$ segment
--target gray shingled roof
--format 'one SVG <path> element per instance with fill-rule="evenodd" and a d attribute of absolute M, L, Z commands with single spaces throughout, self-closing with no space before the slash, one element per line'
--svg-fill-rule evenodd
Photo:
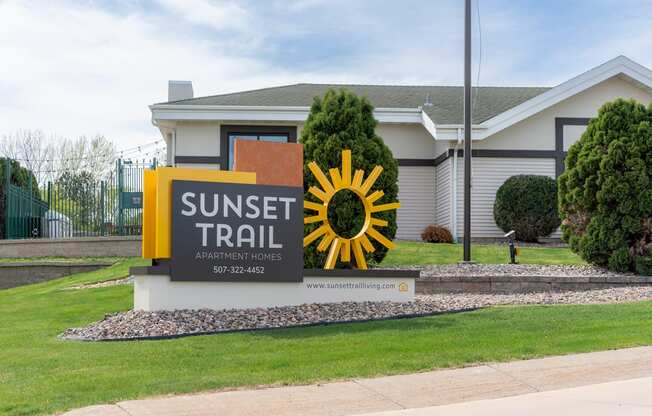
<path fill-rule="evenodd" d="M 315 96 L 323 96 L 328 88 L 347 89 L 361 96 L 367 97 L 376 108 L 416 108 L 421 106 L 436 124 L 463 124 L 463 88 L 458 86 L 406 86 L 372 85 L 316 84 L 297 84 L 292 85 L 195 98 L 164 103 L 160 104 L 197 105 L 286 106 L 310 106 Z M 477 99 L 474 106 L 473 123 L 480 123 L 501 113 L 548 90 L 548 87 L 480 87 L 473 92 Z M 432 106 L 423 106 L 429 95 Z"/>

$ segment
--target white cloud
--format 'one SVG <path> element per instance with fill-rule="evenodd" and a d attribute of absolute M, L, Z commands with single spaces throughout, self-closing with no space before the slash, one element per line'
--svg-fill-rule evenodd
<path fill-rule="evenodd" d="M 462 68 L 462 13 L 458 2 L 438 2 L 434 5 L 408 1 L 379 7 L 375 1 L 317 0 L 261 2 L 221 2 L 206 0 L 157 0 L 158 8 L 130 2 L 112 4 L 16 1 L 0 1 L 0 135 L 23 129 L 40 129 L 63 137 L 103 133 L 123 148 L 157 139 L 160 133 L 151 125 L 148 104 L 165 100 L 167 79 L 192 79 L 196 95 L 204 95 L 299 82 L 445 84 L 460 84 Z M 625 18 L 582 19 L 583 28 L 565 30 L 576 35 L 574 39 L 555 38 L 554 22 L 508 8 L 482 3 L 483 53 L 481 85 L 552 85 L 622 53 L 646 65 L 652 64 L 649 54 L 649 7 Z"/>
<path fill-rule="evenodd" d="M 243 29 L 250 23 L 249 14 L 245 9 L 235 3 L 222 1 L 196 0 L 157 0 L 159 4 L 175 15 L 191 23 L 208 26 L 218 30 L 235 29 Z"/>
<path fill-rule="evenodd" d="M 265 64 L 251 59 L 228 56 L 219 53 L 219 42 L 191 39 L 160 25 L 158 21 L 139 14 L 120 16 L 87 6 L 63 7 L 47 4 L 0 2 L 0 49 L 4 57 L 0 68 L 0 135 L 20 129 L 38 128 L 57 135 L 73 137 L 85 134 L 103 133 L 123 147 L 158 139 L 159 134 L 150 122 L 149 104 L 166 100 L 167 79 L 190 79 L 206 93 L 218 90 L 234 90 L 274 83 L 288 83 L 295 79 L 291 74 L 270 70 Z"/>

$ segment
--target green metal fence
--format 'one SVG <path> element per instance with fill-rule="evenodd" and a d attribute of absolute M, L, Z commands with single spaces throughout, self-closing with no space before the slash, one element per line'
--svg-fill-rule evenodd
<path fill-rule="evenodd" d="M 142 230 L 142 201 L 143 169 L 156 167 L 156 159 L 150 162 L 118 160 L 113 171 L 104 180 L 96 180 L 90 172 L 62 172 L 56 181 L 48 183 L 39 190 L 40 198 L 31 190 L 22 188 L 9 184 L 5 197 L 5 225 L 7 232 L 5 238 L 62 238 L 92 236 L 117 236 L 140 235 Z"/>
<path fill-rule="evenodd" d="M 30 185 L 26 188 L 20 187 L 11 183 L 11 165 L 9 160 L 5 160 L 4 173 L 4 194 L 5 200 L 4 207 L 5 211 L 4 222 L 4 238 L 8 239 L 25 238 L 36 238 L 40 236 L 40 232 L 44 216 L 48 209 L 48 205 L 37 196 L 38 192 L 33 189 L 30 181 Z"/>

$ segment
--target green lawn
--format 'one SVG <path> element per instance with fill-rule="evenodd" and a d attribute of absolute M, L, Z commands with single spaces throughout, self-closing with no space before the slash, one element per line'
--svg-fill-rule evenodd
<path fill-rule="evenodd" d="M 298 384 L 319 381 L 411 372 L 473 364 L 652 344 L 652 302 L 594 306 L 499 307 L 470 312 L 414 319 L 191 337 L 173 340 L 105 343 L 62 341 L 56 338 L 64 329 L 101 319 L 105 313 L 132 308 L 132 287 L 127 285 L 73 291 L 61 289 L 67 286 L 125 276 L 129 266 L 144 263 L 140 260 L 124 260 L 108 269 L 0 292 L 0 414 L 22 415 L 50 413 L 87 405 L 161 394 L 269 384 Z"/>
<path fill-rule="evenodd" d="M 12 263 L 35 262 L 69 263 L 70 264 L 103 262 L 110 263 L 114 263 L 122 259 L 119 257 L 42 257 L 32 258 L 25 257 L 21 258 L 0 258 L 0 263 Z"/>
<path fill-rule="evenodd" d="M 432 244 L 417 242 L 398 241 L 396 249 L 390 250 L 381 265 L 385 266 L 439 264 L 454 264 L 462 260 L 462 244 Z M 582 259 L 568 248 L 535 247 L 520 248 L 521 254 L 518 258 L 518 262 L 524 264 L 586 264 Z M 479 263 L 488 263 L 493 264 L 509 262 L 509 254 L 507 245 L 485 245 L 473 244 L 472 249 L 472 259 Z"/>

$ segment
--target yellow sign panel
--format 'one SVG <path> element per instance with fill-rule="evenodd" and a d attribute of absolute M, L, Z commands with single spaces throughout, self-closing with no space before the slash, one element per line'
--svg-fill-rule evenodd
<path fill-rule="evenodd" d="M 359 269 L 366 269 L 367 266 L 363 250 L 372 253 L 375 249 L 368 236 L 372 238 L 387 248 L 394 248 L 394 244 L 373 227 L 387 227 L 387 221 L 372 217 L 373 213 L 396 209 L 400 207 L 400 202 L 395 202 L 378 205 L 373 204 L 384 195 L 384 191 L 378 190 L 368 195 L 371 188 L 383 170 L 382 166 L 377 165 L 365 180 L 363 170 L 356 170 L 352 176 L 351 159 L 351 150 L 342 150 L 342 170 L 335 168 L 329 169 L 330 181 L 314 161 L 309 164 L 309 168 L 322 188 L 312 186 L 308 191 L 322 202 L 304 201 L 304 208 L 317 213 L 304 218 L 304 224 L 319 222 L 323 224 L 305 237 L 303 242 L 304 248 L 321 237 L 317 250 L 322 251 L 329 249 L 329 253 L 324 268 L 333 270 L 339 257 L 342 262 L 351 262 L 351 250 L 354 256 L 356 264 Z M 341 190 L 348 190 L 354 192 L 360 199 L 364 207 L 365 215 L 364 223 L 360 231 L 352 238 L 346 238 L 337 234 L 330 225 L 327 214 L 329 205 L 334 195 Z"/>
<path fill-rule="evenodd" d="M 256 184 L 256 174 L 252 172 L 240 172 L 202 169 L 161 167 L 154 170 L 146 170 L 144 177 L 142 257 L 153 259 L 165 259 L 171 257 L 171 189 L 173 180 L 191 180 L 207 182 L 216 182 L 250 184 Z"/>

